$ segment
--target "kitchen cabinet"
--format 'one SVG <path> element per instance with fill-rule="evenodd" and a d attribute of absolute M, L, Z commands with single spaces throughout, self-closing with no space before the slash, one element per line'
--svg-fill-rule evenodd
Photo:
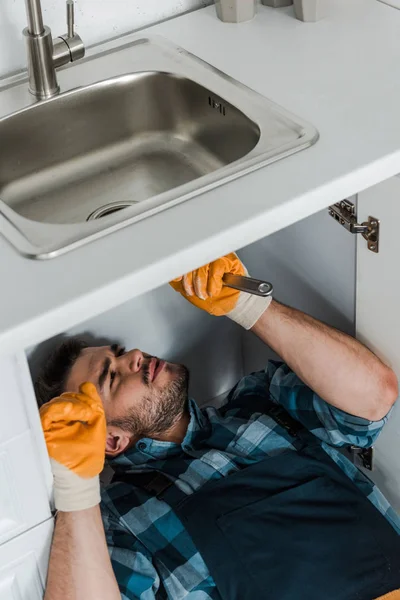
<path fill-rule="evenodd" d="M 400 178 L 394 177 L 349 199 L 357 206 L 358 222 L 366 221 L 370 215 L 380 220 L 379 253 L 368 250 L 367 241 L 360 235 L 353 235 L 333 219 L 326 209 L 243 248 L 237 239 L 236 248 L 251 274 L 274 283 L 276 298 L 301 309 L 357 337 L 390 364 L 400 377 L 400 284 L 397 272 L 397 258 L 400 254 L 400 242 L 397 235 L 399 212 Z M 221 401 L 226 393 L 243 374 L 264 366 L 272 353 L 253 336 L 226 319 L 213 318 L 188 304 L 168 286 L 162 286 L 79 325 L 66 333 L 84 335 L 95 344 L 119 341 L 129 347 L 136 347 L 171 360 L 185 362 L 191 369 L 191 393 L 200 404 Z M 32 599 L 23 586 L 30 576 L 33 586 L 40 590 L 36 552 L 46 555 L 51 524 L 51 476 L 41 433 L 27 361 L 34 377 L 48 350 L 61 340 L 57 337 L 38 347 L 26 349 L 26 354 L 1 359 L 0 368 L 8 392 L 2 396 L 1 405 L 7 421 L 0 422 L 0 566 L 6 548 L 13 548 L 21 561 L 26 556 L 22 586 L 15 598 Z M 396 508 L 400 511 L 400 409 L 395 407 L 391 419 L 374 450 L 375 470 L 366 473 L 375 480 Z M 9 561 L 0 573 L 0 599 L 19 578 L 20 566 L 8 568 Z M 47 522 L 42 538 L 35 536 L 41 521 Z M 32 509 L 24 504 L 24 496 L 29 497 Z"/>
<path fill-rule="evenodd" d="M 378 255 L 367 251 L 365 242 L 362 238 L 357 240 L 356 319 L 356 336 L 392 367 L 400 379 L 400 278 L 399 271 L 400 243 L 398 232 L 398 225 L 400 214 L 400 177 L 394 177 L 363 192 L 360 196 L 359 209 L 360 219 L 364 220 L 368 215 L 379 216 L 381 223 L 380 246 Z M 375 467 L 372 477 L 391 501 L 396 509 L 400 512 L 400 402 L 395 405 L 391 418 L 375 445 Z"/>
<path fill-rule="evenodd" d="M 296 307 L 360 339 L 400 374 L 400 318 L 397 308 L 400 304 L 400 280 L 396 272 L 396 257 L 400 255 L 400 244 L 396 231 L 396 215 L 400 210 L 397 198 L 400 194 L 400 177 L 394 177 L 349 199 L 356 205 L 358 221 L 365 222 L 370 215 L 380 220 L 379 253 L 372 252 L 361 234 L 353 235 L 331 217 L 326 209 L 239 250 L 240 255 L 252 275 L 273 282 L 277 299 Z M 188 364 L 191 372 L 191 393 L 201 405 L 220 399 L 243 374 L 262 367 L 273 354 L 256 338 L 225 319 L 218 319 L 208 316 L 182 300 L 169 286 L 162 286 L 70 330 L 71 334 L 87 333 L 98 343 L 119 341 L 128 347 L 139 347 L 151 353 Z M 375 471 L 366 473 L 377 481 L 396 508 L 400 509 L 400 412 L 396 405 L 389 423 L 374 449 Z M 36 365 L 44 356 L 37 351 L 30 354 Z"/>
<path fill-rule="evenodd" d="M 46 461 L 38 416 L 34 404 L 34 395 L 25 356 L 22 354 L 15 357 L 7 357 L 0 362 L 0 378 L 2 382 L 2 391 L 0 399 L 1 416 L 0 425 L 0 545 L 51 517 L 49 502 L 51 489 L 48 478 L 46 483 Z"/>
<path fill-rule="evenodd" d="M 51 475 L 38 415 L 28 366 L 25 353 L 15 356 L 3 358 L 0 362 L 0 377 L 2 384 L 0 403 L 1 416 L 0 423 L 0 600 L 39 600 L 43 596 L 53 524 L 51 516 Z"/>
<path fill-rule="evenodd" d="M 43 597 L 53 528 L 52 521 L 48 520 L 32 529 L 28 532 L 0 546 L 0 600 L 39 600 Z"/>
<path fill-rule="evenodd" d="M 366 222 L 370 216 L 380 220 L 379 253 L 372 252 L 362 235 L 352 235 L 330 218 L 326 210 L 295 225 L 256 243 L 243 251 L 242 255 L 250 271 L 256 273 L 258 277 L 271 277 L 278 292 L 277 298 L 307 312 L 350 334 L 354 334 L 385 362 L 391 366 L 400 379 L 400 278 L 398 264 L 400 253 L 400 242 L 397 223 L 400 216 L 400 177 L 393 177 L 360 193 L 351 199 L 357 206 L 358 223 Z M 396 403 L 389 421 L 375 445 L 373 452 L 374 471 L 363 471 L 375 481 L 396 509 L 400 512 L 400 403 Z M 244 370 L 248 372 L 253 368 L 261 368 L 267 354 L 259 340 L 246 336 L 244 358 L 246 362 Z"/>

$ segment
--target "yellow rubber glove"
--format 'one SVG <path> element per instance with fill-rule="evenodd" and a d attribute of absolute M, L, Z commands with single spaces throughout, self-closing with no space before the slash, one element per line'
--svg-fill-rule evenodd
<path fill-rule="evenodd" d="M 171 286 L 192 304 L 212 315 L 219 316 L 225 315 L 246 329 L 250 329 L 270 305 L 272 297 L 265 298 L 238 291 L 223 285 L 223 277 L 225 273 L 240 275 L 248 275 L 247 270 L 235 253 L 231 253 L 170 282 Z"/>
<path fill-rule="evenodd" d="M 378 600 L 400 600 L 400 590 L 396 590 L 384 596 L 377 599 Z"/>
<path fill-rule="evenodd" d="M 80 388 L 80 393 L 65 393 L 42 406 L 40 410 L 40 417 L 54 477 L 54 486 L 55 504 L 57 509 L 66 512 L 85 509 L 94 506 L 100 502 L 100 492 L 99 475 L 103 468 L 105 459 L 106 435 L 106 421 L 102 402 L 93 383 L 85 383 Z"/>

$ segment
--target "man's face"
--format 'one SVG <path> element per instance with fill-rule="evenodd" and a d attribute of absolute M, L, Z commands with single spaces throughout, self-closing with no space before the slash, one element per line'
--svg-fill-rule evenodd
<path fill-rule="evenodd" d="M 128 352 L 118 345 L 98 347 L 91 347 L 84 349 L 72 368 L 66 383 L 66 391 L 78 391 L 81 384 L 87 381 L 95 384 L 103 402 L 109 432 L 121 431 L 129 434 L 131 440 L 135 441 L 141 437 L 155 437 L 170 429 L 184 412 L 188 395 L 188 370 L 182 365 L 169 363 L 135 349 Z M 113 440 L 107 440 L 107 451 L 113 450 L 109 446 Z"/>

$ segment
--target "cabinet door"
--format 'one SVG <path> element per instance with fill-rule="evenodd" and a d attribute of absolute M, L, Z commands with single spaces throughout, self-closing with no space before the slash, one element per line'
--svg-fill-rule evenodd
<path fill-rule="evenodd" d="M 359 194 L 358 203 L 358 214 L 359 222 L 365 221 L 371 216 L 378 218 L 381 223 L 379 254 L 375 254 L 367 249 L 367 242 L 358 235 L 357 263 L 356 336 L 394 369 L 400 379 L 400 237 L 399 233 L 400 213 L 400 177 L 394 177 Z M 372 474 L 368 473 L 395 507 L 400 512 L 400 400 L 395 406 L 392 416 L 375 445 L 375 467 Z"/>
<path fill-rule="evenodd" d="M 49 498 L 49 489 L 46 489 L 46 483 L 40 445 L 44 443 L 29 373 L 24 357 L 5 357 L 0 362 L 0 377 L 2 384 L 2 390 L 0 397 L 0 545 L 51 517 Z"/>
<path fill-rule="evenodd" d="M 45 488 L 42 481 L 42 475 L 35 452 L 35 444 L 30 430 L 9 441 L 0 445 L 0 545 L 50 517 L 51 513 Z"/>
<path fill-rule="evenodd" d="M 44 593 L 46 576 L 53 528 L 53 521 L 51 519 L 10 541 L 0 547 L 0 600 L 42 600 Z"/>

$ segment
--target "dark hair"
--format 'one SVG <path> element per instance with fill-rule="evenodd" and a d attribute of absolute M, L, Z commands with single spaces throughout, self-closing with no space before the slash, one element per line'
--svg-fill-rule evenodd
<path fill-rule="evenodd" d="M 84 348 L 88 347 L 88 344 L 80 338 L 76 337 L 71 337 L 65 341 L 53 351 L 44 364 L 39 375 L 36 380 L 34 385 L 37 402 L 40 407 L 54 398 L 60 395 L 65 391 L 64 386 L 72 368 Z"/>

